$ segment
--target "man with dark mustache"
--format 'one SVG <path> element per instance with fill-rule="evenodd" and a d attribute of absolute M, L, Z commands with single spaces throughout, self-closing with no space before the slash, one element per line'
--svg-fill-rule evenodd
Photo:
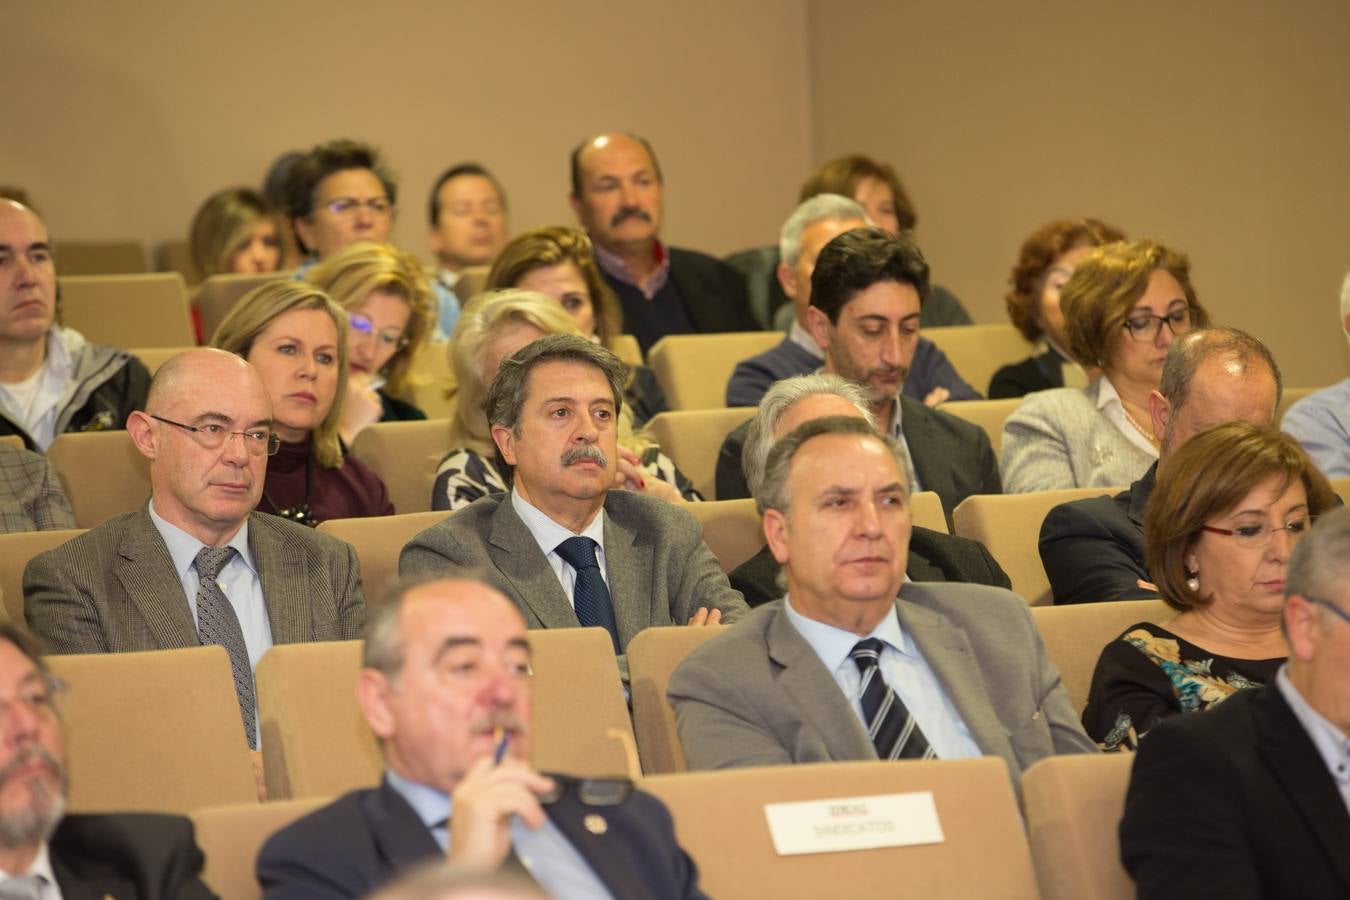
<path fill-rule="evenodd" d="M 60 685 L 50 676 L 33 640 L 13 625 L 0 623 L 0 761 L 0 897 L 67 898 L 104 897 L 176 900 L 196 900 L 215 896 L 198 878 L 203 862 L 188 818 L 150 814 L 65 815 L 67 780 L 64 758 L 63 725 L 55 701 Z"/>
<path fill-rule="evenodd" d="M 624 330 L 636 337 L 644 354 L 661 337 L 668 334 L 759 330 L 749 310 L 748 294 L 743 277 L 729 265 L 700 252 L 667 246 L 660 239 L 664 185 L 661 169 L 651 145 L 643 138 L 621 132 L 598 135 L 577 146 L 571 154 L 571 203 L 579 221 L 593 241 L 599 266 L 623 305 Z"/>
<path fill-rule="evenodd" d="M 651 626 L 732 622 L 747 610 L 741 595 L 732 589 L 702 537 L 699 523 L 679 505 L 614 487 L 617 455 L 617 429 L 625 367 L 609 350 L 576 335 L 552 335 L 537 340 L 503 361 L 483 403 L 501 462 L 513 472 L 511 492 L 486 496 L 413 538 L 400 554 L 402 575 L 430 575 L 465 569 L 490 573 L 495 585 L 518 604 L 530 628 L 559 628 L 592 625 L 608 629 L 626 679 L 626 645 L 639 631 Z"/>

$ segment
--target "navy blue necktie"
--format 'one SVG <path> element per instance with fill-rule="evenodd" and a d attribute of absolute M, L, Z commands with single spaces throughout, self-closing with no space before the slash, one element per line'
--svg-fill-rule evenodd
<path fill-rule="evenodd" d="M 876 638 L 868 638 L 858 642 L 850 653 L 858 668 L 862 679 L 860 699 L 869 734 L 879 758 L 883 760 L 912 759 L 932 759 L 935 754 L 913 716 L 901 700 L 883 678 L 878 664 L 883 642 Z"/>
<path fill-rule="evenodd" d="M 592 538 L 576 536 L 563 541 L 555 548 L 555 552 L 576 571 L 572 603 L 581 626 L 597 626 L 605 628 L 610 634 L 616 654 L 622 653 L 610 595 L 601 573 L 596 557 L 597 544 Z"/>

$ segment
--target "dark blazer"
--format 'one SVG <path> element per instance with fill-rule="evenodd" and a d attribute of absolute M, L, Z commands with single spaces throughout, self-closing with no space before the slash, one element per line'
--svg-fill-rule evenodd
<path fill-rule="evenodd" d="M 62 819 L 49 842 L 51 864 L 64 900 L 177 900 L 205 900 L 216 897 L 199 878 L 204 859 L 196 844 L 191 821 L 185 817 L 154 814 L 129 813 L 125 814 L 73 814 Z"/>
<path fill-rule="evenodd" d="M 1006 365 L 998 369 L 992 377 L 988 390 L 989 399 L 1005 399 L 1021 397 L 1033 392 L 1064 387 L 1063 365 L 1067 362 L 1055 349 L 1051 348 L 1043 352 L 1019 362 Z"/>
<path fill-rule="evenodd" d="M 1158 597 L 1157 592 L 1138 587 L 1138 580 L 1151 581 L 1144 559 L 1143 525 L 1146 503 L 1156 483 L 1156 462 L 1128 490 L 1112 497 L 1097 497 L 1060 504 L 1048 513 L 1040 529 L 1039 550 L 1056 605 Z"/>
<path fill-rule="evenodd" d="M 386 781 L 379 788 L 354 791 L 271 836 L 258 857 L 257 872 L 265 900 L 333 900 L 362 897 L 406 869 L 442 855 L 439 846 L 414 810 Z M 622 805 L 604 808 L 583 807 L 571 791 L 544 809 L 616 898 L 700 898 L 695 865 L 676 843 L 671 815 L 658 799 L 636 790 Z M 610 826 L 602 835 L 595 835 L 583 828 L 583 817 L 599 813 Z"/>
<path fill-rule="evenodd" d="M 1003 493 L 998 464 L 988 437 L 981 428 L 946 412 L 928 408 L 923 403 L 906 396 L 901 396 L 902 428 L 922 489 L 937 492 L 949 522 L 954 508 L 967 496 L 978 493 Z M 741 464 L 741 455 L 749 428 L 748 421 L 730 433 L 720 447 L 715 476 L 716 500 L 746 498 L 749 494 Z"/>
<path fill-rule="evenodd" d="M 914 525 L 911 533 L 906 573 L 912 581 L 976 583 L 1005 588 L 1011 588 L 1010 579 L 981 542 L 951 535 Z M 780 598 L 784 593 L 777 585 L 777 578 L 781 568 L 767 546 L 729 574 L 732 587 L 740 591 L 749 606 L 753 608 Z"/>
<path fill-rule="evenodd" d="M 685 624 L 700 607 L 721 609 L 724 622 L 732 622 L 747 611 L 742 596 L 731 588 L 717 560 L 703 541 L 701 527 L 690 513 L 670 503 L 627 491 L 611 490 L 605 499 L 604 543 L 606 578 L 613 605 L 621 649 L 646 627 Z M 575 611 L 535 539 L 513 508 L 509 493 L 487 495 L 415 536 L 403 549 L 399 563 L 400 575 L 431 575 L 456 569 L 489 572 L 495 582 L 520 608 L 529 628 L 579 628 Z"/>
<path fill-rule="evenodd" d="M 1139 898 L 1297 898 L 1311 900 L 1350 897 L 1350 816 L 1325 762 L 1275 684 L 1241 693 L 1204 713 L 1172 717 L 1142 738 L 1133 766 L 1120 832 L 1122 862 L 1136 881 Z"/>
<path fill-rule="evenodd" d="M 123 652 L 199 646 L 199 632 L 163 539 L 151 521 L 147 507 L 114 518 L 29 562 L 24 574 L 25 619 L 51 653 Z M 361 638 L 366 612 L 357 557 L 351 545 L 278 517 L 256 512 L 249 517 L 249 546 L 259 573 L 274 644 Z"/>
<path fill-rule="evenodd" d="M 748 295 L 743 276 L 727 263 L 701 252 L 666 245 L 670 261 L 670 276 L 679 294 L 694 327 L 699 332 L 719 332 L 760 330 L 750 311 Z"/>

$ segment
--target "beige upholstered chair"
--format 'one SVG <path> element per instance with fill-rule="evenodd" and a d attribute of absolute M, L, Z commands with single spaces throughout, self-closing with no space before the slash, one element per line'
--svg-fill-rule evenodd
<path fill-rule="evenodd" d="M 1101 488 L 1079 488 L 1006 495 L 973 495 L 965 499 L 953 513 L 955 534 L 982 541 L 1009 576 L 1013 590 L 1033 606 L 1051 603 L 1050 586 L 1038 552 L 1038 539 L 1041 526 L 1047 513 L 1061 503 L 1092 497 L 1119 493 L 1123 488 L 1105 487 Z"/>
<path fill-rule="evenodd" d="M 22 581 L 24 569 L 30 560 L 36 555 L 59 546 L 66 541 L 83 533 L 83 529 L 73 529 L 16 533 L 0 535 L 0 594 L 3 598 L 5 612 L 10 621 L 26 627 L 23 609 Z"/>
<path fill-rule="evenodd" d="M 708 500 L 714 499 L 716 466 L 721 445 L 726 436 L 754 415 L 756 409 L 749 407 L 726 408 L 704 409 L 675 409 L 661 413 L 648 422 L 647 429 L 659 444 L 664 452 L 690 480 L 701 495 Z"/>
<path fill-rule="evenodd" d="M 219 274 L 210 276 L 197 287 L 191 298 L 191 305 L 200 312 L 203 339 L 208 345 L 216 329 L 237 301 L 252 289 L 271 281 L 292 276 L 289 272 L 248 274 Z"/>
<path fill-rule="evenodd" d="M 912 523 L 919 526 L 944 533 L 949 533 L 945 513 L 942 507 L 939 495 L 931 491 L 922 491 L 913 495 L 911 499 Z"/>
<path fill-rule="evenodd" d="M 446 421 L 454 414 L 456 379 L 450 363 L 448 341 L 428 341 L 415 351 L 409 371 L 409 390 L 402 398 L 420 408 L 430 419 Z"/>
<path fill-rule="evenodd" d="M 221 646 L 207 646 L 160 651 L 56 656 L 47 657 L 52 673 L 69 686 L 60 700 L 66 730 L 66 751 L 71 773 L 70 808 L 77 812 L 152 811 L 183 813 L 208 805 L 257 802 L 257 782 L 242 723 L 228 655 Z"/>
<path fill-rule="evenodd" d="M 59 278 L 63 323 L 77 330 L 93 343 L 119 347 L 174 347 L 194 345 L 195 340 L 188 309 L 186 284 L 178 273 L 135 274 L 86 276 L 63 275 Z"/>
<path fill-rule="evenodd" d="M 1003 365 L 1020 361 L 1030 355 L 1033 348 L 1010 323 L 973 325 L 924 328 L 922 334 L 944 352 L 958 373 L 973 387 L 982 393 L 986 391 L 994 372 Z"/>
<path fill-rule="evenodd" d="M 444 418 L 417 421 L 378 422 L 359 431 L 351 449 L 353 455 L 371 468 L 385 484 L 396 511 L 401 514 L 431 511 L 432 489 L 438 464 L 447 451 L 449 424 Z"/>
<path fill-rule="evenodd" d="M 1063 683 L 1073 702 L 1075 709 L 1081 712 L 1086 704 L 1092 676 L 1102 649 L 1130 626 L 1139 622 L 1163 623 L 1177 614 L 1160 599 L 1103 602 L 1060 606 L 1032 606 L 1031 614 L 1045 645 L 1050 659 L 1059 669 Z"/>
<path fill-rule="evenodd" d="M 256 859 L 263 845 L 271 835 L 326 804 L 330 798 L 307 798 L 309 799 L 206 807 L 192 812 L 191 817 L 195 827 L 197 843 L 205 855 L 203 879 L 215 894 L 225 900 L 259 900 L 262 891 L 256 880 Z"/>
<path fill-rule="evenodd" d="M 639 345 L 635 336 L 628 334 L 620 334 L 613 337 L 611 349 L 621 361 L 630 366 L 640 365 L 644 362 Z"/>
<path fill-rule="evenodd" d="M 1132 900 L 1136 887 L 1120 861 L 1118 828 L 1123 812 L 1133 755 L 1124 753 L 1051 756 L 1034 764 L 1024 773 L 1021 783 L 1027 827 L 1042 898 L 1046 900 Z"/>
<path fill-rule="evenodd" d="M 986 433 L 990 440 L 995 458 L 999 457 L 1001 450 L 1001 442 L 1004 422 L 1021 402 L 1023 398 L 1011 398 L 994 400 L 973 400 L 947 403 L 941 406 L 942 411 L 955 415 L 982 428 Z"/>
<path fill-rule="evenodd" d="M 652 776 L 642 779 L 641 786 L 664 801 L 674 818 L 677 840 L 699 866 L 701 889 L 714 897 L 935 897 L 1034 900 L 1038 895 L 1035 872 L 1005 762 L 993 756 L 971 759 L 892 762 L 838 762 Z M 766 804 L 832 800 L 912 793 L 931 794 L 942 834 L 941 842 L 864 850 L 780 856 L 775 850 L 766 822 Z"/>
<path fill-rule="evenodd" d="M 1343 503 L 1350 504 L 1350 477 L 1331 479 L 1331 484 L 1337 496 L 1341 499 Z"/>
<path fill-rule="evenodd" d="M 373 605 L 379 602 L 386 588 L 398 580 L 398 559 L 402 549 L 415 535 L 448 517 L 449 512 L 435 511 L 388 516 L 329 520 L 320 524 L 318 530 L 351 544 L 355 548 L 361 567 L 363 591 L 368 604 Z"/>
<path fill-rule="evenodd" d="M 114 516 L 135 510 L 145 504 L 151 492 L 148 460 L 138 451 L 126 431 L 69 433 L 58 435 L 48 449 L 47 456 L 59 475 L 79 528 L 92 528 Z"/>
<path fill-rule="evenodd" d="M 180 239 L 160 243 L 155 249 L 154 254 L 155 270 L 162 272 L 178 272 L 189 286 L 194 286 L 202 281 L 202 276 L 193 262 L 189 241 Z"/>
<path fill-rule="evenodd" d="M 55 245 L 58 262 L 57 267 L 61 275 L 88 276 L 143 273 L 147 270 L 145 249 L 138 241 L 71 241 L 59 240 Z"/>
<path fill-rule="evenodd" d="M 767 350 L 781 342 L 784 336 L 777 331 L 666 335 L 649 349 L 648 361 L 663 389 L 672 410 L 714 409 L 724 407 L 726 387 L 736 363 Z"/>
<path fill-rule="evenodd" d="M 728 573 L 757 553 L 765 544 L 760 517 L 751 498 L 725 501 L 707 501 L 688 505 L 688 509 L 702 525 L 704 541 L 716 556 L 724 573 Z"/>
<path fill-rule="evenodd" d="M 0 444 L 5 444 L 18 449 L 23 449 L 25 445 L 23 439 L 16 435 L 5 435 L 0 437 Z"/>
<path fill-rule="evenodd" d="M 136 356 L 153 376 L 166 361 L 176 355 L 192 348 L 190 345 L 180 347 L 135 348 L 128 350 L 132 355 Z"/>
<path fill-rule="evenodd" d="M 727 626 L 649 628 L 639 633 L 627 646 L 634 727 L 643 773 L 658 774 L 686 771 L 686 759 L 677 734 L 673 709 L 666 699 L 666 689 L 671 674 L 688 653 Z"/>

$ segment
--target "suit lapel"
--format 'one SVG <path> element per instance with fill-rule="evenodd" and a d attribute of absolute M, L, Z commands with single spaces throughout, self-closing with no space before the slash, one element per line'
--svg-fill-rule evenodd
<path fill-rule="evenodd" d="M 366 796 L 363 802 L 374 840 L 388 868 L 381 874 L 381 880 L 441 854 L 440 846 L 412 808 L 386 781 L 382 781 L 378 789 Z"/>
<path fill-rule="evenodd" d="M 631 863 L 631 855 L 623 851 L 629 842 L 619 832 L 626 824 L 615 820 L 623 816 L 619 809 L 588 808 L 581 805 L 568 791 L 556 802 L 544 808 L 549 818 L 568 841 L 586 861 L 613 897 L 637 900 L 666 896 L 668 892 L 657 892 L 657 885 L 646 883 Z"/>
<path fill-rule="evenodd" d="M 647 624 L 666 621 L 670 614 L 669 609 L 661 610 L 648 607 L 656 601 L 653 591 L 645 589 L 643 578 L 650 578 L 653 568 L 653 546 L 649 543 L 638 543 L 637 534 L 626 526 L 618 522 L 606 511 L 603 526 L 604 532 L 606 567 L 606 578 L 616 619 L 621 647 L 625 647 Z"/>
<path fill-rule="evenodd" d="M 159 650 L 196 646 L 200 643 L 199 635 L 182 585 L 163 539 L 150 519 L 147 505 L 128 521 L 118 549 L 121 561 L 116 564 L 115 575 L 152 633 Z"/>
<path fill-rule="evenodd" d="M 308 616 L 309 605 L 306 589 L 303 552 L 297 543 L 286 540 L 285 534 L 277 529 L 266 514 L 254 513 L 249 518 L 249 548 L 259 575 L 274 644 L 306 642 L 311 638 Z"/>
<path fill-rule="evenodd" d="M 903 396 L 899 400 L 901 415 L 901 426 L 913 465 L 922 489 L 935 492 L 941 497 L 945 509 L 954 491 L 949 458 L 941 441 L 937 440 L 931 419 L 923 404 Z M 946 511 L 949 520 L 952 511 L 949 507 Z"/>
<path fill-rule="evenodd" d="M 512 508 L 510 493 L 504 495 L 491 517 L 488 553 L 496 567 L 509 582 L 516 595 L 541 626 L 547 628 L 573 628 L 581 626 L 572 605 L 534 537 Z"/>
<path fill-rule="evenodd" d="M 802 718 L 809 722 L 821 736 L 832 759 L 845 761 L 876 759 L 875 749 L 847 698 L 843 694 L 833 676 L 824 666 L 815 652 L 793 626 L 780 604 L 766 631 L 766 641 L 770 659 L 783 669 L 774 682 L 795 705 Z"/>

